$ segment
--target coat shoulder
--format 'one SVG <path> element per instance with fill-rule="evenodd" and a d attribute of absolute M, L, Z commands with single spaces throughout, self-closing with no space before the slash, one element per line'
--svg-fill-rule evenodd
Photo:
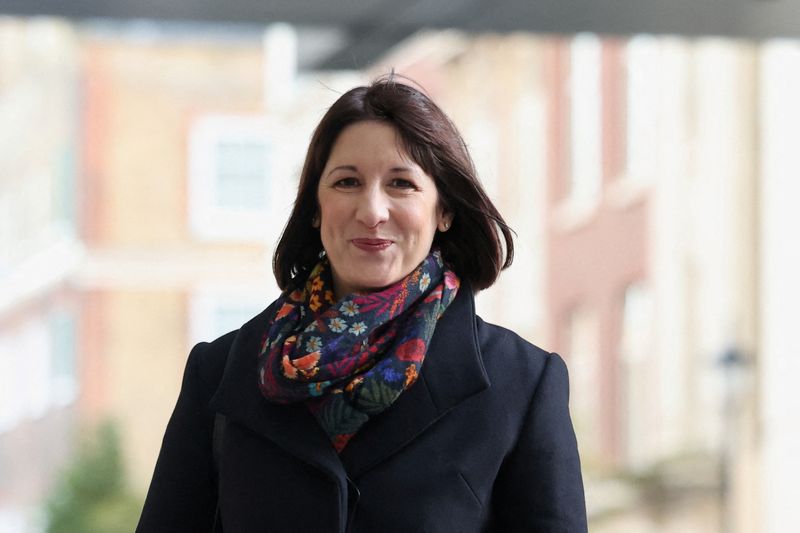
<path fill-rule="evenodd" d="M 476 316 L 476 321 L 478 342 L 484 359 L 488 357 L 494 358 L 501 357 L 506 360 L 519 360 L 520 363 L 529 364 L 536 366 L 545 364 L 550 357 L 556 355 L 541 348 L 528 341 L 510 329 L 487 322 Z"/>
<path fill-rule="evenodd" d="M 503 327 L 483 321 L 480 317 L 476 317 L 477 335 L 482 360 L 490 380 L 495 384 L 507 384 L 515 389 L 521 387 L 531 392 L 535 389 L 546 368 L 555 369 L 558 374 L 563 374 L 566 382 L 566 365 L 559 355 L 543 349 L 528 341 L 513 331 Z"/>
<path fill-rule="evenodd" d="M 198 378 L 202 383 L 208 392 L 213 392 L 217 387 L 224 370 L 230 350 L 237 335 L 239 330 L 235 330 L 221 336 L 214 340 L 209 342 L 201 342 L 194 346 L 189 356 L 188 366 L 195 366 Z"/>

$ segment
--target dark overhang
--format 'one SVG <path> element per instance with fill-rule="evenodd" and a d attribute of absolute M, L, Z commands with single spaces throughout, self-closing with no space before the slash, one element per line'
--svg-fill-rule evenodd
<path fill-rule="evenodd" d="M 572 33 L 586 31 L 607 34 L 655 33 L 691 36 L 712 35 L 757 39 L 780 37 L 800 38 L 800 0 L 405 0 L 56 0 L 0 0 L 0 13 L 25 16 L 48 15 L 78 19 L 99 18 L 261 24 L 286 22 L 303 27 L 321 27 L 340 35 L 338 50 L 327 57 L 316 68 L 361 68 L 407 36 L 423 28 L 454 28 L 472 32 L 497 32 L 526 31 L 550 33 Z"/>

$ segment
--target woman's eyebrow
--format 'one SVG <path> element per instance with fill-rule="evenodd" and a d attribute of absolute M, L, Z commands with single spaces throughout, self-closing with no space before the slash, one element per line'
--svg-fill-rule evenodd
<path fill-rule="evenodd" d="M 343 170 L 347 171 L 356 172 L 358 171 L 357 167 L 353 165 L 340 165 L 330 170 L 327 174 L 327 176 L 337 171 Z M 390 172 L 412 172 L 413 170 L 412 168 L 404 166 L 396 166 L 389 169 Z"/>
<path fill-rule="evenodd" d="M 342 165 L 334 168 L 330 170 L 327 174 L 328 175 L 329 175 L 339 170 L 345 170 L 353 172 L 357 172 L 357 168 L 353 165 Z"/>

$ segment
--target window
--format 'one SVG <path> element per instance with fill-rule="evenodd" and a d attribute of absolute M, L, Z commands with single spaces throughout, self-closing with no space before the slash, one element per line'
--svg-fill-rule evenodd
<path fill-rule="evenodd" d="M 51 400 L 54 405 L 66 405 L 73 401 L 77 394 L 77 381 L 76 377 L 77 367 L 77 323 L 74 315 L 66 310 L 53 312 L 50 318 L 49 325 L 51 344 L 50 354 L 51 364 Z"/>
<path fill-rule="evenodd" d="M 626 53 L 627 77 L 627 147 L 626 176 L 633 179 L 645 179 L 652 175 L 656 167 L 657 147 L 657 111 L 659 107 L 660 90 L 659 69 L 659 51 L 657 38 L 650 36 L 640 35 L 632 38 L 628 43 Z"/>
<path fill-rule="evenodd" d="M 78 387 L 76 370 L 77 330 L 74 311 L 65 309 L 51 312 L 42 316 L 34 316 L 14 328 L 0 333 L 0 433 L 11 430 L 25 420 L 36 419 L 47 414 L 50 410 L 70 404 L 77 397 Z"/>
<path fill-rule="evenodd" d="M 644 359 L 647 353 L 647 343 L 650 332 L 651 314 L 650 292 L 643 283 L 632 283 L 624 290 L 622 320 L 621 349 L 626 360 L 637 361 Z"/>
<path fill-rule="evenodd" d="M 620 344 L 621 385 L 619 406 L 621 410 L 623 454 L 628 465 L 635 468 L 644 466 L 654 457 L 658 431 L 658 404 L 654 386 L 657 381 L 656 370 L 652 364 L 650 343 L 652 316 L 650 291 L 643 283 L 633 283 L 625 289 L 623 299 Z"/>
<path fill-rule="evenodd" d="M 272 162 L 270 136 L 263 117 L 231 116 L 207 116 L 197 120 L 192 129 L 189 142 L 189 198 L 190 224 L 193 234 L 202 239 L 215 240 L 262 240 L 269 208 Z"/>
<path fill-rule="evenodd" d="M 266 147 L 263 142 L 234 142 L 221 140 L 213 147 L 216 151 L 216 170 L 215 191 L 216 207 L 233 210 L 259 210 L 264 208 L 266 204 L 266 181 L 265 177 Z"/>
<path fill-rule="evenodd" d="M 601 109 L 601 43 L 599 38 L 592 34 L 579 34 L 573 39 L 570 49 L 570 72 L 569 85 L 570 107 L 570 147 L 568 196 L 571 202 L 582 204 L 593 203 L 599 195 L 602 180 Z"/>

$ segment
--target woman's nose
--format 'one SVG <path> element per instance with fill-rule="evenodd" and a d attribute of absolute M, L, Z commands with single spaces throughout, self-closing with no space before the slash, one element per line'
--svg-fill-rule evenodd
<path fill-rule="evenodd" d="M 357 208 L 357 220 L 366 226 L 372 228 L 377 226 L 388 219 L 389 213 L 388 199 L 380 188 L 368 188 L 359 200 Z"/>

